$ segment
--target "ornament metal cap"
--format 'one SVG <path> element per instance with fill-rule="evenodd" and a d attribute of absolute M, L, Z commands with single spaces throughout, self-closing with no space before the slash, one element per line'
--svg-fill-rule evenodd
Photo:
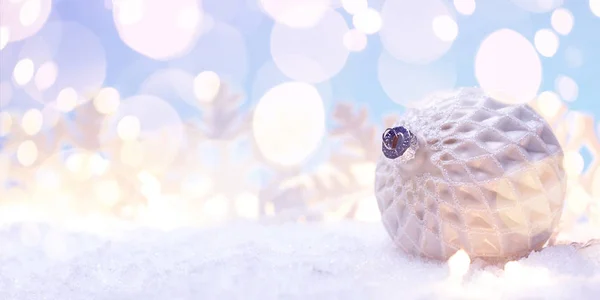
<path fill-rule="evenodd" d="M 418 148 L 418 144 L 416 136 L 409 130 L 402 126 L 398 126 L 391 128 L 387 128 L 382 135 L 382 151 L 385 157 L 392 159 L 400 158 L 400 160 L 404 162 L 413 159 Z"/>

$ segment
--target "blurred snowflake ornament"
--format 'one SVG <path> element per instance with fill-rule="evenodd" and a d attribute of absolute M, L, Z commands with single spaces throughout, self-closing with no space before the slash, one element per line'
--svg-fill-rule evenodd
<path fill-rule="evenodd" d="M 382 144 L 383 155 L 378 162 L 375 183 L 376 196 L 385 227 L 395 243 L 407 253 L 434 259 L 445 260 L 462 248 L 470 257 L 491 260 L 515 259 L 541 248 L 553 237 L 561 217 L 567 182 L 563 165 L 563 149 L 547 122 L 527 105 L 510 105 L 499 102 L 477 88 L 465 88 L 432 100 L 427 107 L 409 110 L 394 127 L 384 133 Z"/>

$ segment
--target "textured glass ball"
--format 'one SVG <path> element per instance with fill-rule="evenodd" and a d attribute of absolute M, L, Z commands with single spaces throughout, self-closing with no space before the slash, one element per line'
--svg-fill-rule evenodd
<path fill-rule="evenodd" d="M 409 109 L 394 128 L 404 128 L 415 138 L 412 152 L 399 148 L 400 155 L 381 155 L 376 171 L 375 192 L 384 226 L 392 239 L 406 253 L 438 260 L 445 260 L 462 248 L 472 257 L 494 260 L 503 260 L 521 257 L 542 248 L 555 231 L 561 216 L 566 189 L 566 176 L 562 165 L 563 151 L 551 128 L 544 119 L 528 106 L 505 104 L 492 98 L 477 88 L 465 88 L 429 102 L 426 107 Z M 390 151 L 390 145 L 402 147 L 402 143 L 389 144 L 390 136 L 383 135 L 382 152 Z"/>

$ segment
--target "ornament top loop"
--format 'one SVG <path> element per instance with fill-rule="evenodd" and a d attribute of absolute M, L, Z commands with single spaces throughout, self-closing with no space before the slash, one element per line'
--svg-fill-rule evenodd
<path fill-rule="evenodd" d="M 414 156 L 418 147 L 417 137 L 409 130 L 402 126 L 395 127 L 386 129 L 382 135 L 382 151 L 385 157 L 391 159 L 395 159 L 399 158 L 403 161 L 411 160 Z"/>

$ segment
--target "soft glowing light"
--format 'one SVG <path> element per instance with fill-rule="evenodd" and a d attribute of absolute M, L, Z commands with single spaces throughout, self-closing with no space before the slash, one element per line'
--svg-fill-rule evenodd
<path fill-rule="evenodd" d="M 475 74 L 480 86 L 487 92 L 491 94 L 502 94 L 508 96 L 501 99 L 513 103 L 527 103 L 536 96 L 542 80 L 542 67 L 540 59 L 531 43 L 518 32 L 508 29 L 501 29 L 491 34 L 483 40 L 477 53 L 475 59 Z"/>
<path fill-rule="evenodd" d="M 174 160 L 181 154 L 181 149 L 184 138 L 184 131 L 183 122 L 177 111 L 166 101 L 158 97 L 150 95 L 138 95 L 121 100 L 117 112 L 103 118 L 98 139 L 104 151 L 109 152 L 111 156 L 119 157 L 122 162 L 131 166 L 142 166 L 153 174 L 161 174 L 169 169 Z M 114 147 L 114 142 L 123 141 L 119 147 Z"/>
<path fill-rule="evenodd" d="M 544 91 L 538 96 L 537 101 L 540 109 L 540 113 L 547 118 L 552 118 L 558 114 L 562 105 L 561 99 L 556 93 L 549 91 Z"/>
<path fill-rule="evenodd" d="M 267 14 L 273 18 L 277 22 L 288 27 L 295 28 L 307 28 L 312 27 L 319 23 L 325 14 L 330 8 L 331 4 L 331 0 L 314 0 L 308 1 L 286 0 L 260 0 L 260 4 Z"/>
<path fill-rule="evenodd" d="M 47 162 L 36 172 L 36 188 L 41 189 L 45 192 L 48 191 L 58 191 L 61 187 L 61 177 L 59 173 L 55 170 L 51 168 Z"/>
<path fill-rule="evenodd" d="M 341 0 L 341 3 L 344 10 L 348 13 L 352 15 L 353 15 L 368 8 L 368 5 L 367 0 Z"/>
<path fill-rule="evenodd" d="M 77 175 L 73 176 L 79 180 L 86 180 L 91 177 L 91 173 L 87 167 L 86 160 L 86 154 L 83 152 L 74 152 L 69 155 L 65 161 L 65 165 L 68 170 L 75 175 Z"/>
<path fill-rule="evenodd" d="M 35 143 L 31 140 L 26 140 L 19 145 L 17 149 L 17 159 L 20 164 L 26 167 L 30 166 L 37 160 L 38 154 L 38 149 Z"/>
<path fill-rule="evenodd" d="M 600 17 L 600 0 L 589 0 L 589 6 L 592 13 L 598 17 Z"/>
<path fill-rule="evenodd" d="M 219 92 L 221 85 L 221 81 L 219 76 L 217 73 L 210 71 L 203 71 L 196 76 L 193 81 L 193 87 L 194 93 L 198 100 L 202 102 L 212 102 Z"/>
<path fill-rule="evenodd" d="M 368 186 L 372 185 L 375 180 L 375 173 L 376 165 L 373 163 L 357 163 L 350 166 L 350 171 L 353 175 L 359 185 Z"/>
<path fill-rule="evenodd" d="M 23 45 L 20 49 L 20 57 L 30 57 L 36 65 L 35 84 L 26 86 L 24 90 L 31 98 L 43 104 L 55 103 L 64 89 L 73 89 L 79 96 L 76 102 L 80 104 L 79 100 L 87 100 L 89 93 L 101 87 L 106 75 L 106 57 L 102 43 L 96 34 L 88 28 L 74 21 L 52 21 L 45 25 L 43 30 L 37 35 L 24 41 Z M 68 96 L 66 103 L 70 103 Z"/>
<path fill-rule="evenodd" d="M 77 106 L 78 100 L 78 95 L 76 90 L 70 87 L 68 87 L 61 90 L 58 95 L 56 101 L 56 106 L 59 111 L 65 112 L 69 112 L 73 110 Z"/>
<path fill-rule="evenodd" d="M 10 29 L 4 26 L 0 26 L 0 50 L 4 49 L 6 47 L 10 40 Z"/>
<path fill-rule="evenodd" d="M 235 198 L 235 210 L 237 215 L 245 218 L 254 219 L 258 217 L 259 209 L 259 200 L 257 196 L 251 193 L 246 192 L 239 195 Z"/>
<path fill-rule="evenodd" d="M 105 174 L 109 167 L 110 163 L 108 159 L 104 158 L 97 153 L 93 153 L 89 158 L 89 167 L 94 176 L 95 175 L 100 176 Z"/>
<path fill-rule="evenodd" d="M 121 39 L 131 48 L 144 55 L 154 59 L 165 60 L 180 56 L 186 53 L 192 45 L 201 26 L 195 26 L 202 23 L 203 14 L 197 0 L 164 1 L 160 0 L 128 0 L 116 2 L 113 11 L 113 18 Z M 152 35 L 146 34 L 152 31 Z"/>
<path fill-rule="evenodd" d="M 453 3 L 458 13 L 465 15 L 472 15 L 474 12 L 476 8 L 476 4 L 474 0 L 454 0 Z"/>
<path fill-rule="evenodd" d="M 217 195 L 206 200 L 203 205 L 203 213 L 206 218 L 210 220 L 220 220 L 224 219 L 227 215 L 230 208 L 229 201 L 225 196 L 221 195 Z"/>
<path fill-rule="evenodd" d="M 319 83 L 329 79 L 342 70 L 350 53 L 343 42 L 343 36 L 349 29 L 343 17 L 337 11 L 328 11 L 318 23 L 310 28 L 295 29 L 276 23 L 272 31 L 270 44 L 271 54 L 276 65 L 282 72 L 291 79 L 311 83 Z"/>
<path fill-rule="evenodd" d="M 188 54 L 181 58 L 171 61 L 167 70 L 158 70 L 152 77 L 156 77 L 157 72 L 168 72 L 173 73 L 172 69 L 185 73 L 182 77 L 191 76 L 192 80 L 200 71 L 211 71 L 219 75 L 222 81 L 226 80 L 230 88 L 236 87 L 247 79 L 250 58 L 246 44 L 247 37 L 242 34 L 239 29 L 231 25 L 219 21 L 215 21 L 210 30 L 200 36 L 193 48 Z M 194 105 L 198 105 L 198 101 L 194 96 L 192 86 L 186 83 L 187 87 L 191 92 L 187 101 Z M 183 83 L 172 83 L 171 85 L 177 88 L 180 94 L 183 89 Z M 168 81 L 173 81 L 173 78 L 169 78 Z"/>
<path fill-rule="evenodd" d="M 446 15 L 442 15 L 434 18 L 432 24 L 433 31 L 438 38 L 443 41 L 447 42 L 451 42 L 455 40 L 458 34 L 458 26 L 452 17 Z"/>
<path fill-rule="evenodd" d="M 382 20 L 379 12 L 372 8 L 366 8 L 368 9 L 361 10 L 355 13 L 353 17 L 353 24 L 356 29 L 366 34 L 373 34 L 378 32 L 381 28 L 382 24 Z"/>
<path fill-rule="evenodd" d="M 33 76 L 34 72 L 34 64 L 32 60 L 27 58 L 25 58 L 18 61 L 14 68 L 13 77 L 16 83 L 21 86 L 25 85 L 30 82 Z"/>
<path fill-rule="evenodd" d="M 510 0 L 515 4 L 525 10 L 536 13 L 543 13 L 548 12 L 552 10 L 561 6 L 564 0 L 533 0 L 535 1 L 529 0 Z"/>
<path fill-rule="evenodd" d="M 49 61 L 44 63 L 40 66 L 36 72 L 34 79 L 35 84 L 39 91 L 43 91 L 51 87 L 55 83 L 57 76 L 58 72 L 58 68 L 55 62 Z"/>
<path fill-rule="evenodd" d="M 6 41 L 9 42 L 19 41 L 32 36 L 37 33 L 45 24 L 52 8 L 52 0 L 23 0 L 21 1 L 2 1 L 2 7 L 0 10 L 0 22 L 3 27 L 7 28 L 10 34 L 5 37 Z M 0 49 L 2 48 L 0 42 Z"/>
<path fill-rule="evenodd" d="M 177 24 L 178 28 L 185 30 L 193 30 L 199 25 L 202 20 L 202 15 L 199 10 L 195 9 L 183 9 L 179 12 L 179 16 L 177 19 Z"/>
<path fill-rule="evenodd" d="M 141 20 L 143 16 L 143 0 L 126 0 L 122 1 L 118 1 L 114 4 L 119 10 L 118 17 L 119 22 L 124 25 L 131 25 L 135 24 Z"/>
<path fill-rule="evenodd" d="M 256 107 L 252 124 L 255 140 L 261 153 L 269 160 L 277 164 L 288 166 L 296 165 L 302 163 L 319 145 L 325 129 L 325 115 L 322 100 L 316 88 L 308 84 L 299 82 L 287 82 L 274 87 L 262 97 Z"/>
<path fill-rule="evenodd" d="M 563 163 L 566 174 L 570 177 L 574 178 L 578 176 L 583 172 L 584 166 L 584 160 L 582 156 L 579 152 L 573 151 L 568 151 L 564 154 Z"/>
<path fill-rule="evenodd" d="M 141 182 L 141 186 L 140 190 L 141 194 L 147 198 L 155 198 L 160 196 L 162 188 L 161 183 L 155 175 L 145 171 L 143 171 L 138 174 L 138 180 Z"/>
<path fill-rule="evenodd" d="M 144 161 L 145 157 L 145 148 L 140 142 L 133 140 L 130 141 L 125 141 L 121 146 L 119 154 L 120 161 L 125 164 L 133 167 L 137 167 L 141 165 Z"/>
<path fill-rule="evenodd" d="M 26 0 L 22 6 L 20 11 L 19 18 L 22 25 L 26 27 L 31 26 L 40 16 L 42 11 L 41 2 L 40 0 Z"/>
<path fill-rule="evenodd" d="M 554 30 L 558 33 L 562 35 L 566 35 L 570 33 L 572 29 L 574 22 L 574 18 L 571 12 L 564 8 L 560 8 L 553 11 L 551 18 L 551 24 Z"/>
<path fill-rule="evenodd" d="M 115 113 L 118 109 L 120 102 L 120 96 L 119 92 L 114 88 L 110 87 L 106 87 L 101 89 L 93 100 L 93 104 L 95 108 L 99 113 L 107 115 L 110 114 Z"/>
<path fill-rule="evenodd" d="M 115 180 L 102 180 L 93 183 L 92 191 L 98 201 L 106 206 L 111 207 L 118 203 L 121 197 L 121 189 L 119 183 Z"/>
<path fill-rule="evenodd" d="M 343 40 L 344 44 L 348 50 L 355 52 L 357 52 L 361 51 L 365 49 L 367 45 L 367 38 L 366 34 L 356 29 L 351 29 L 344 35 Z"/>
<path fill-rule="evenodd" d="M 354 219 L 358 221 L 369 222 L 381 222 L 381 214 L 378 207 L 377 202 L 374 196 L 373 196 L 360 201 L 359 202 L 355 211 Z"/>
<path fill-rule="evenodd" d="M 580 215 L 584 213 L 588 206 L 592 201 L 593 199 L 581 185 L 577 183 L 571 185 L 566 196 L 566 201 L 565 205 L 567 209 L 576 215 Z M 577 178 L 573 177 L 571 178 Z M 573 175 L 574 176 L 578 175 Z"/>
<path fill-rule="evenodd" d="M 564 118 L 565 122 L 565 124 L 570 132 L 577 133 L 581 133 L 586 131 L 586 123 L 585 118 L 582 114 L 581 112 L 575 111 L 569 111 Z"/>
<path fill-rule="evenodd" d="M 555 83 L 555 88 L 558 93 L 565 101 L 571 102 L 576 100 L 578 96 L 578 86 L 576 82 L 571 78 L 567 76 L 561 75 L 556 78 Z"/>
<path fill-rule="evenodd" d="M 69 155 L 65 162 L 65 165 L 68 170 L 74 173 L 75 173 L 79 172 L 82 168 L 84 158 L 82 154 L 80 153 L 74 153 L 70 155 Z"/>
<path fill-rule="evenodd" d="M 552 57 L 557 52 L 559 44 L 559 40 L 557 35 L 549 29 L 541 29 L 536 32 L 534 39 L 534 43 L 536 48 L 540 54 L 546 57 Z"/>
<path fill-rule="evenodd" d="M 460 249 L 448 259 L 447 263 L 449 267 L 450 277 L 454 279 L 462 279 L 464 275 L 466 275 L 470 268 L 471 259 L 467 253 L 462 249 Z"/>
<path fill-rule="evenodd" d="M 84 181 L 89 180 L 92 176 L 97 175 L 95 176 L 103 175 L 108 167 L 108 162 L 97 154 L 95 153 L 84 150 L 77 150 L 75 151 L 71 151 L 65 161 L 65 165 L 66 169 L 70 171 L 74 180 L 79 181 Z"/>
<path fill-rule="evenodd" d="M 35 135 L 42 129 L 43 121 L 43 116 L 41 111 L 37 109 L 31 109 L 26 111 L 22 118 L 21 123 L 23 130 L 26 134 L 31 136 Z"/>
<path fill-rule="evenodd" d="M 195 199 L 200 198 L 206 195 L 212 188 L 214 184 L 211 178 L 206 176 L 198 176 L 193 174 L 187 176 L 181 183 L 180 187 L 180 191 L 183 196 L 189 199 Z"/>
<path fill-rule="evenodd" d="M 393 56 L 402 61 L 410 63 L 427 64 L 436 60 L 446 53 L 452 45 L 452 41 L 445 41 L 438 38 L 432 29 L 433 19 L 439 16 L 453 16 L 445 1 L 439 0 L 422 0 L 418 1 L 408 0 L 386 0 L 381 9 L 381 16 L 384 21 L 380 33 L 381 38 L 384 48 Z"/>
<path fill-rule="evenodd" d="M 591 187 L 591 194 L 595 197 L 600 197 L 600 168 L 599 168 L 595 170 L 593 175 Z"/>
<path fill-rule="evenodd" d="M 119 122 L 117 126 L 117 133 L 120 138 L 125 141 L 129 141 L 137 139 L 140 133 L 141 127 L 140 120 L 135 116 L 128 115 L 122 118 Z"/>

